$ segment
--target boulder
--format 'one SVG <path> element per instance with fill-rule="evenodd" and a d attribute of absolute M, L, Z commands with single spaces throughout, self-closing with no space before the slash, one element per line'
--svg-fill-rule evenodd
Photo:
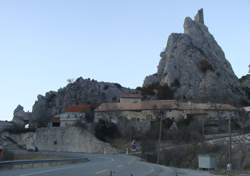
<path fill-rule="evenodd" d="M 23 128 L 24 130 L 26 123 L 27 125 L 30 121 L 32 117 L 32 116 L 31 112 L 25 112 L 23 107 L 20 105 L 19 104 L 15 110 L 14 109 L 13 117 L 12 121 L 14 125 L 18 128 Z"/>

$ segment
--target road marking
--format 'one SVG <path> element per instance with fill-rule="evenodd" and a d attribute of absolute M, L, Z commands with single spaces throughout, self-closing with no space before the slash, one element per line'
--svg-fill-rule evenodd
<path fill-rule="evenodd" d="M 98 175 L 104 173 L 108 171 L 107 169 L 102 169 L 104 170 L 101 170 L 97 172 L 96 171 L 96 175 Z"/>

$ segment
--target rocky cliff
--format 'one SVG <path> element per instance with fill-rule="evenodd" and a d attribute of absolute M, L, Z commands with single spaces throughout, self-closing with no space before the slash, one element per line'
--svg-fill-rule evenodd
<path fill-rule="evenodd" d="M 248 74 L 246 75 L 241 78 L 240 79 L 240 83 L 242 88 L 246 93 L 249 101 L 250 103 L 250 74 Z"/>
<path fill-rule="evenodd" d="M 223 103 L 240 104 L 247 99 L 241 87 L 237 77 L 235 75 L 230 64 L 227 60 L 223 51 L 209 31 L 207 27 L 204 23 L 203 15 L 203 11 L 201 8 L 198 12 L 194 20 L 189 17 L 186 17 L 184 23 L 184 33 L 179 34 L 173 33 L 169 36 L 166 48 L 161 54 L 161 59 L 159 63 L 157 73 L 146 77 L 144 81 L 144 88 L 155 86 L 162 87 L 167 91 L 171 91 L 173 95 L 171 98 L 182 100 L 190 100 L 208 102 L 206 101 Z"/>
<path fill-rule="evenodd" d="M 119 101 L 119 98 L 122 93 L 127 92 L 134 91 L 127 88 L 122 87 L 121 85 L 116 83 L 98 82 L 94 80 L 88 79 L 84 79 L 80 77 L 74 83 L 69 83 L 66 87 L 62 88 L 57 91 L 52 91 L 48 92 L 45 96 L 39 95 L 37 100 L 33 106 L 32 115 L 32 119 L 37 122 L 45 123 L 54 115 L 63 112 L 64 109 L 69 106 L 83 103 L 98 104 L 104 102 Z"/>

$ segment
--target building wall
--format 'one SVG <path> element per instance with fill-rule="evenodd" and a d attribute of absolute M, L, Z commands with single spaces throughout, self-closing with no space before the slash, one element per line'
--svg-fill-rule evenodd
<path fill-rule="evenodd" d="M 79 122 L 79 121 L 83 122 L 87 121 L 85 120 L 86 114 L 83 112 L 67 112 L 54 116 L 57 117 L 60 119 L 60 127 L 74 126 L 75 124 Z M 49 123 L 49 127 L 52 127 L 53 126 L 52 123 Z"/>
<path fill-rule="evenodd" d="M 95 112 L 95 122 L 97 123 L 100 119 L 111 122 L 115 123 L 118 127 L 118 128 L 122 133 L 124 135 L 128 134 L 132 131 L 142 135 L 146 133 L 151 127 L 151 122 L 157 120 L 159 117 L 159 110 L 145 110 L 141 111 L 123 111 L 101 112 Z M 214 127 L 215 127 L 217 131 L 227 131 L 227 118 L 230 117 L 240 119 L 240 114 L 236 111 L 218 111 L 212 110 L 200 112 L 199 113 L 195 112 L 180 110 L 163 110 L 163 118 L 175 119 L 176 122 L 182 119 L 188 118 L 192 118 L 201 121 L 205 124 L 211 124 L 211 122 L 216 123 L 215 126 L 211 126 L 205 131 L 208 133 L 214 132 Z"/>
<path fill-rule="evenodd" d="M 98 153 L 103 153 L 105 149 L 106 153 L 113 153 L 117 151 L 107 143 L 105 143 L 99 140 L 92 134 L 85 130 L 78 127 L 63 127 L 61 128 L 37 128 L 36 132 L 32 132 L 17 134 L 12 134 L 10 137 L 14 139 L 18 144 L 26 146 L 27 149 L 33 149 L 36 147 L 41 151 L 48 151 L 69 152 L 75 152 Z"/>
<path fill-rule="evenodd" d="M 144 110 L 175 110 L 190 111 L 195 112 L 193 111 L 200 112 L 200 113 L 206 111 L 210 110 L 219 111 L 217 110 L 226 111 L 238 111 L 239 109 L 227 104 L 204 103 L 181 102 L 179 102 L 175 100 L 151 100 L 149 101 L 143 101 L 135 103 L 128 102 L 110 103 L 104 103 L 99 106 L 95 111 L 99 112 L 116 111 L 129 111 Z"/>
<path fill-rule="evenodd" d="M 139 98 L 120 98 L 120 103 L 140 103 L 141 101 L 141 99 Z"/>

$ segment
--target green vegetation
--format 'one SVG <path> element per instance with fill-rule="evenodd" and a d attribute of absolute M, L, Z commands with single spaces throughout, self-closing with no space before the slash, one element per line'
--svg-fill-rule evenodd
<path fill-rule="evenodd" d="M 147 87 L 138 87 L 135 89 L 141 92 L 141 93 L 144 97 L 149 96 L 155 96 L 158 97 L 156 98 L 160 100 L 173 99 L 174 97 L 174 90 L 173 90 L 167 85 L 162 86 L 157 84 L 153 84 L 155 85 L 151 85 Z M 179 85 L 179 81 L 177 80 L 173 83 L 177 86 Z"/>
<path fill-rule="evenodd" d="M 102 120 L 98 120 L 100 121 L 96 124 L 95 129 L 95 136 L 99 139 L 106 142 L 110 142 L 111 140 L 119 138 L 121 135 L 116 125 L 117 124 L 111 123 L 113 122 L 109 122 Z"/>

